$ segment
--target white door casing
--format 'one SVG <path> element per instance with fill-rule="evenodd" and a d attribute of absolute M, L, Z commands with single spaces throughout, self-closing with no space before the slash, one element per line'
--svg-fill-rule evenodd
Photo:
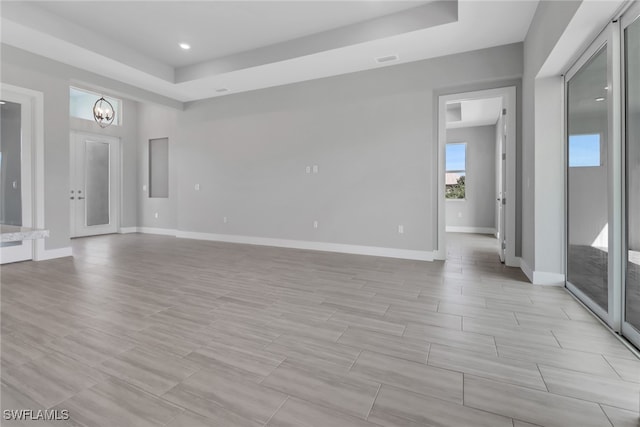
<path fill-rule="evenodd" d="M 445 95 L 440 95 L 438 99 L 438 138 L 437 199 L 438 203 L 437 224 L 437 246 L 434 252 L 434 259 L 446 260 L 446 214 L 445 181 L 446 114 L 446 104 L 452 101 L 471 100 L 502 97 L 502 105 L 507 110 L 506 121 L 506 161 L 503 180 L 506 184 L 504 185 L 501 198 L 505 200 L 503 207 L 504 229 L 503 235 L 505 239 L 505 265 L 515 267 L 520 267 L 520 260 L 516 255 L 515 247 L 516 225 L 516 120 L 517 113 L 516 108 L 516 90 L 514 86 Z"/>

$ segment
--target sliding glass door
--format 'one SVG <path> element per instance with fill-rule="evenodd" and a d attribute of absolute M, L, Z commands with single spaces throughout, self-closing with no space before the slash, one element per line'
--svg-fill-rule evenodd
<path fill-rule="evenodd" d="M 640 348 L 640 3 L 636 2 L 618 20 L 611 23 L 566 74 L 566 139 L 567 266 L 567 288 L 612 328 Z"/>
<path fill-rule="evenodd" d="M 640 20 L 638 16 L 640 11 L 637 7 L 629 12 L 622 21 L 623 41 L 623 58 L 625 113 L 625 131 L 624 135 L 626 176 L 626 208 L 624 270 L 624 313 L 623 334 L 640 347 L 640 171 Z"/>
<path fill-rule="evenodd" d="M 609 318 L 610 286 L 609 279 L 610 213 L 608 208 L 610 199 L 609 161 L 610 141 L 610 120 L 609 107 L 611 103 L 609 85 L 609 44 L 604 34 L 567 75 L 566 95 L 567 104 L 567 286 L 575 293 L 594 311 L 605 320 Z"/>

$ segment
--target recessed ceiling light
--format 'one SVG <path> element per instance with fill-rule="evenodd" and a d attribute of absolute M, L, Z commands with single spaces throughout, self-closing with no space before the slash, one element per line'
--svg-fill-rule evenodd
<path fill-rule="evenodd" d="M 192 47 L 189 44 L 185 43 L 180 43 L 179 46 L 184 50 L 188 50 Z"/>
<path fill-rule="evenodd" d="M 604 90 L 608 90 L 609 88 L 609 86 L 605 86 L 604 89 Z"/>
<path fill-rule="evenodd" d="M 605 98 L 603 97 L 599 97 L 595 99 L 595 101 L 600 102 L 605 100 Z"/>
<path fill-rule="evenodd" d="M 0 101 L 0 105 L 5 105 L 6 104 L 5 101 Z"/>
<path fill-rule="evenodd" d="M 399 59 L 398 55 L 390 55 L 386 56 L 380 57 L 375 58 L 376 62 L 381 63 L 396 61 Z"/>

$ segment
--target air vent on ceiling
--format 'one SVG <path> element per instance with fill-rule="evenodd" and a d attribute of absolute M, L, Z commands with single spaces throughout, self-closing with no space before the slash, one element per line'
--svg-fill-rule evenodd
<path fill-rule="evenodd" d="M 219 93 L 223 93 L 228 91 L 230 89 L 226 88 L 220 88 L 215 90 L 217 91 L 215 92 Z"/>
<path fill-rule="evenodd" d="M 398 55 L 389 55 L 387 56 L 386 56 L 375 58 L 376 62 L 381 63 L 383 63 L 395 61 L 399 60 Z"/>

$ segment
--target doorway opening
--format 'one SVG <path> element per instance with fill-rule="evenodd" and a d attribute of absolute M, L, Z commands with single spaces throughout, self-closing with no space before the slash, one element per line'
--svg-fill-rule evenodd
<path fill-rule="evenodd" d="M 438 123 L 439 154 L 438 193 L 438 249 L 436 253 L 438 259 L 448 259 L 447 240 L 454 246 L 459 246 L 466 233 L 484 236 L 483 244 L 490 253 L 508 266 L 519 267 L 519 261 L 515 255 L 515 142 L 516 133 L 515 86 L 495 89 L 439 96 Z"/>

